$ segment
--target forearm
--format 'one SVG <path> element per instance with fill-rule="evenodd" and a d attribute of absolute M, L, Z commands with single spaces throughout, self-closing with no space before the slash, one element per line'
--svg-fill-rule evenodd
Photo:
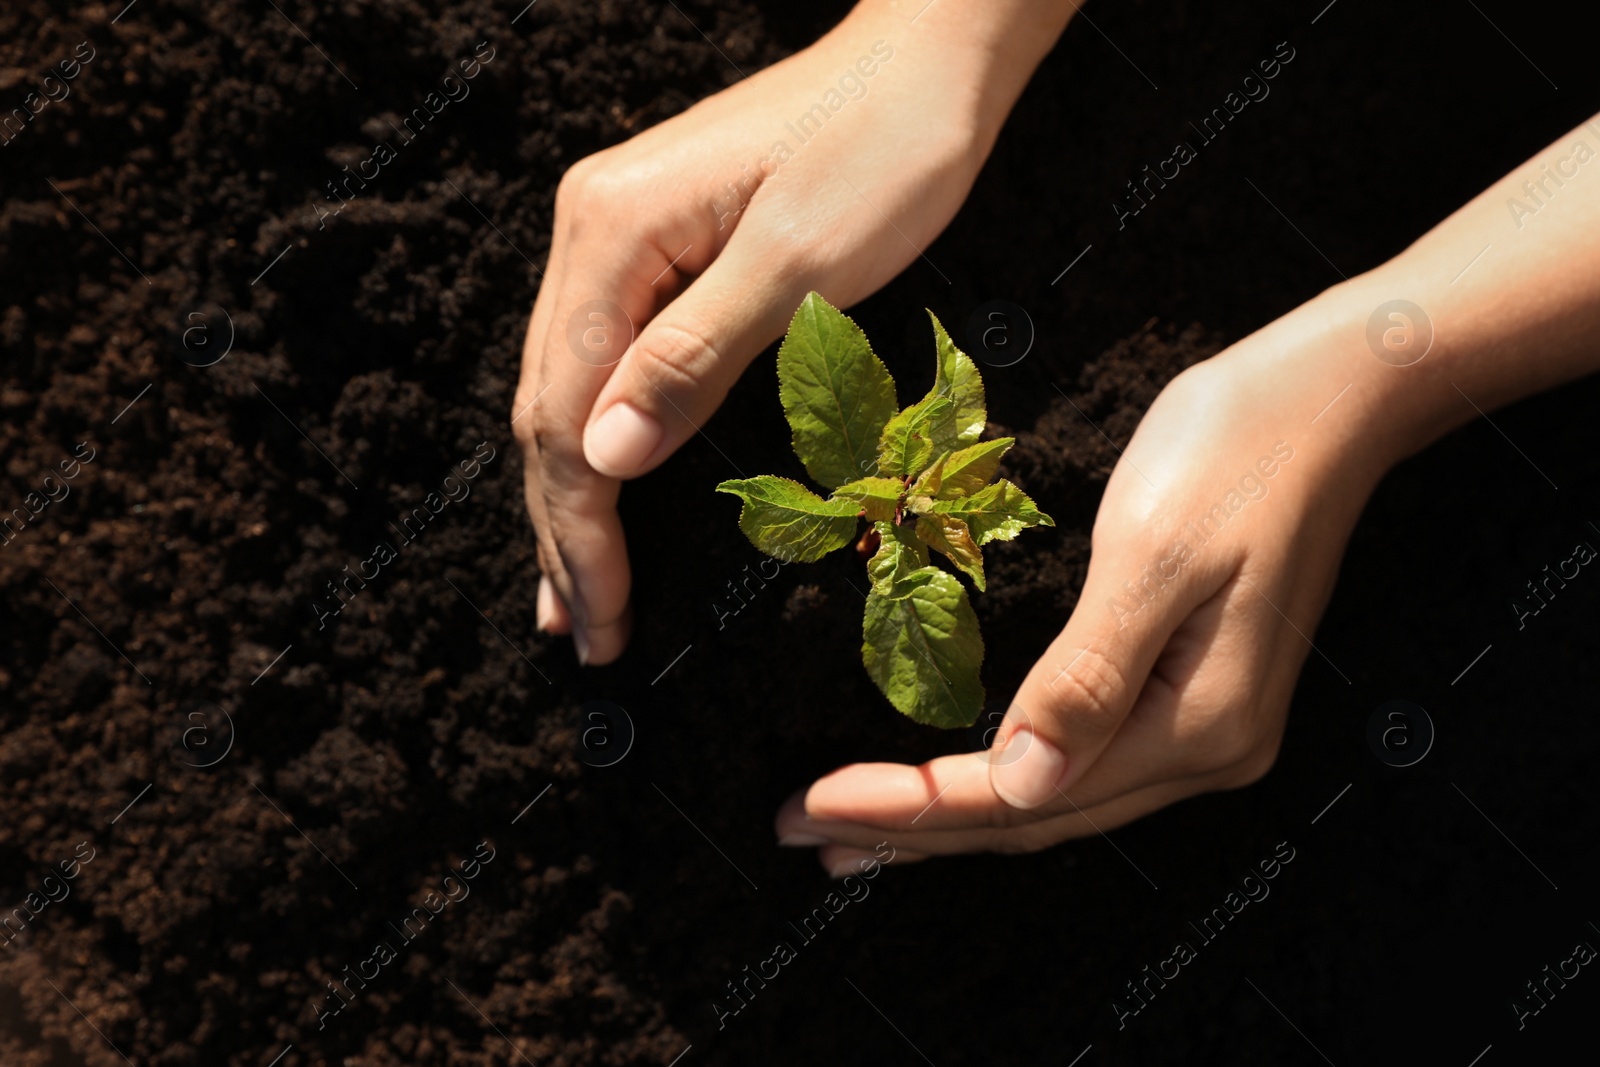
<path fill-rule="evenodd" d="M 1600 369 L 1600 123 L 1592 120 L 1565 135 L 1450 216 L 1393 260 L 1332 290 L 1306 306 L 1311 318 L 1341 338 L 1342 361 L 1360 417 L 1347 424 L 1369 437 L 1387 466 L 1482 413 Z M 1408 300 L 1424 311 L 1426 322 L 1413 315 L 1418 342 L 1431 327 L 1432 344 L 1417 362 L 1402 366 L 1421 352 L 1404 353 L 1406 319 L 1373 322 L 1375 311 L 1392 300 Z M 1383 328 L 1397 328 L 1398 353 L 1383 344 Z"/>
<path fill-rule="evenodd" d="M 942 83 L 958 94 L 955 104 L 969 112 L 976 126 L 992 139 L 1044 56 L 1051 50 L 1079 6 L 1077 0 L 931 0 L 861 0 L 835 32 L 870 32 L 885 39 L 914 63 L 938 74 Z"/>
<path fill-rule="evenodd" d="M 1407 296 L 1429 312 L 1435 333 L 1434 347 L 1419 364 L 1396 369 L 1385 389 L 1390 407 L 1412 431 L 1405 447 L 1412 452 L 1476 415 L 1472 403 L 1486 411 L 1600 369 L 1600 129 L 1591 122 L 1568 133 L 1451 216 L 1399 256 L 1354 287 L 1375 306 L 1386 290 Z M 1413 381 L 1399 380 L 1409 370 Z"/>

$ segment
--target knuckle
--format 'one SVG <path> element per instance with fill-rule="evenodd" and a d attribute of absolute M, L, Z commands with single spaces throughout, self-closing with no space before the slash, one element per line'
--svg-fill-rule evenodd
<path fill-rule="evenodd" d="M 614 511 L 620 492 L 620 482 L 598 475 L 580 459 L 557 461 L 544 469 L 544 497 L 548 520 L 554 529 L 592 535 L 598 522 L 610 511 Z"/>
<path fill-rule="evenodd" d="M 1221 774 L 1225 776 L 1249 759 L 1262 742 L 1259 730 L 1254 726 L 1254 719 L 1242 705 L 1215 710 L 1200 721 L 1180 729 L 1180 734 L 1188 740 L 1181 743 L 1186 754 L 1180 762 L 1187 773 L 1199 775 Z"/>
<path fill-rule="evenodd" d="M 1048 686 L 1070 728 L 1099 737 L 1113 733 L 1122 721 L 1127 683 L 1122 670 L 1104 656 L 1087 649 L 1049 681 Z"/>
<path fill-rule="evenodd" d="M 1229 768 L 1225 778 L 1226 788 L 1237 789 L 1253 785 L 1264 777 L 1276 763 L 1279 747 L 1275 741 L 1259 747 Z"/>
<path fill-rule="evenodd" d="M 599 179 L 598 175 L 604 168 L 599 155 L 592 155 L 579 160 L 566 170 L 557 185 L 555 203 L 557 214 L 562 214 L 582 204 L 594 195 Z"/>
<path fill-rule="evenodd" d="M 635 169 L 622 164 L 610 149 L 583 158 L 567 169 L 556 187 L 555 212 L 561 218 L 573 213 L 587 217 L 599 209 L 611 210 L 619 198 L 626 197 L 641 184 L 630 172 Z"/>
<path fill-rule="evenodd" d="M 698 393 L 710 387 L 713 377 L 713 369 L 722 358 L 707 338 L 706 331 L 690 325 L 664 323 L 653 327 L 651 337 L 635 351 L 636 369 L 656 388 L 668 393 Z"/>
<path fill-rule="evenodd" d="M 1247 714 L 1244 709 L 1232 709 L 1217 718 L 1211 726 L 1211 744 L 1216 758 L 1227 765 L 1236 765 L 1248 761 L 1254 751 L 1259 747 L 1260 737 L 1252 715 Z"/>
<path fill-rule="evenodd" d="M 1225 400 L 1232 387 L 1219 377 L 1214 367 L 1203 361 L 1187 368 L 1175 376 L 1161 391 L 1168 404 L 1189 411 L 1205 411 L 1216 407 L 1220 401 Z"/>
<path fill-rule="evenodd" d="M 1211 719 L 1204 728 L 1204 742 L 1199 747 L 1204 754 L 1203 761 L 1209 767 L 1194 767 L 1195 771 L 1203 773 L 1208 770 L 1218 774 L 1223 788 L 1232 789 L 1251 785 L 1266 775 L 1275 763 L 1282 740 L 1282 729 L 1273 730 L 1255 707 L 1235 707 L 1225 710 Z"/>
<path fill-rule="evenodd" d="M 541 576 L 549 578 L 555 587 L 558 595 L 565 603 L 571 595 L 572 583 L 571 576 L 559 551 L 543 526 L 536 526 L 536 545 L 538 569 Z"/>
<path fill-rule="evenodd" d="M 515 397 L 508 417 L 513 438 L 526 454 L 537 447 L 537 426 L 538 412 L 529 407 L 529 403 L 519 391 Z"/>
<path fill-rule="evenodd" d="M 1176 724 L 1175 747 L 1181 754 L 1177 767 L 1185 775 L 1218 776 L 1227 783 L 1240 767 L 1251 766 L 1265 751 L 1268 767 L 1276 752 L 1276 738 L 1272 735 L 1270 710 L 1253 699 L 1217 700 L 1196 699 L 1184 703 Z"/>
<path fill-rule="evenodd" d="M 1137 572 L 1131 566 L 1126 576 L 1134 587 L 1149 581 L 1148 577 L 1170 553 L 1173 512 L 1172 501 L 1150 488 L 1136 475 L 1127 489 L 1106 500 L 1099 509 L 1090 530 L 1090 549 L 1092 554 L 1110 553 L 1116 558 L 1149 563 L 1149 571 Z M 1125 586 L 1115 591 L 1117 596 L 1125 596 Z M 1163 586 L 1173 580 L 1162 578 Z"/>

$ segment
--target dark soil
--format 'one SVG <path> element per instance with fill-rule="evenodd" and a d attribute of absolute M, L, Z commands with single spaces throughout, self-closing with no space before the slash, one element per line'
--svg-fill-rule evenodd
<path fill-rule="evenodd" d="M 535 560 L 507 412 L 559 174 L 576 159 L 639 131 L 811 40 L 848 6 L 693 0 L 654 4 L 521 2 L 205 4 L 175 0 L 61 6 L 22 0 L 0 14 L 0 106 L 13 107 L 85 39 L 96 52 L 71 85 L 0 150 L 3 508 L 18 507 L 84 441 L 95 457 L 0 553 L 0 916 L 66 886 L 0 953 L 0 1064 L 19 1065 L 509 1064 L 711 1063 L 1063 1063 L 1257 1063 L 1463 1063 L 1548 1062 L 1585 1032 L 1600 986 L 1585 968 L 1519 1029 L 1510 1002 L 1595 929 L 1595 579 L 1583 578 L 1519 633 L 1506 602 L 1598 523 L 1592 380 L 1476 422 L 1391 475 L 1362 522 L 1297 695 L 1278 768 L 1254 788 L 1186 803 L 1112 835 L 1025 857 L 972 857 L 890 869 L 721 1031 L 712 1004 L 830 891 L 811 855 L 774 848 L 770 818 L 790 791 L 849 760 L 921 758 L 972 743 L 900 720 L 859 670 L 859 564 L 849 557 L 783 572 L 717 625 L 755 553 L 710 487 L 729 471 L 794 469 L 765 358 L 683 454 L 625 492 L 640 627 L 624 659 L 595 671 L 534 630 Z M 1600 69 L 1566 15 L 1489 0 L 1463 5 L 1165 3 L 1094 4 L 1039 72 L 958 220 L 918 264 L 856 312 L 911 396 L 929 373 L 925 305 L 956 325 L 991 298 L 1026 308 L 1038 338 L 1022 363 L 986 372 L 995 430 L 1020 436 L 1008 467 L 1060 526 L 1000 548 L 982 597 L 989 693 L 1000 704 L 1074 605 L 1095 506 L 1118 446 L 1171 375 L 1349 274 L 1374 266 L 1593 108 Z M 1109 204 L 1281 40 L 1297 58 L 1181 178 L 1120 231 Z M 1119 1031 L 1112 1002 L 1283 841 L 1295 855 L 1271 889 Z M 337 219 L 321 227 L 310 204 L 482 41 L 494 54 L 477 78 Z M 1439 733 L 1426 761 L 1401 771 L 1374 759 L 1364 736 L 1372 709 L 1397 697 L 1427 706 Z M 323 630 L 312 605 L 384 540 L 399 552 Z M 475 454 L 492 457 L 410 544 L 390 529 Z M 382 940 L 397 953 L 339 1015 L 324 983 L 367 961 Z M 469 898 L 429 896 L 478 851 Z M 419 905 L 441 911 L 410 944 L 395 928 Z M 46 883 L 84 841 L 75 880 Z"/>

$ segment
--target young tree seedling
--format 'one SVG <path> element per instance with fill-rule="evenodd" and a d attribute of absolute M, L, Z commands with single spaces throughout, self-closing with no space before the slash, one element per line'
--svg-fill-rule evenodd
<path fill-rule="evenodd" d="M 740 527 L 757 549 L 785 562 L 812 562 L 855 541 L 860 518 L 872 524 L 861 540 L 870 582 L 864 615 L 862 657 L 868 673 L 894 707 L 917 722 L 947 728 L 970 726 L 983 708 L 984 692 L 979 675 L 985 647 L 964 586 L 954 575 L 930 563 L 930 548 L 942 554 L 980 590 L 986 588 L 981 547 L 991 541 L 1009 540 L 1029 526 L 1055 524 L 1015 485 L 994 475 L 1013 438 L 979 441 L 986 424 L 985 395 L 977 366 L 955 344 L 930 310 L 938 357 L 933 388 L 924 398 L 898 412 L 894 381 L 857 324 L 811 291 L 793 318 L 778 355 L 780 396 L 796 452 L 812 479 L 832 492 L 826 500 L 795 480 L 771 475 L 724 481 L 716 489 L 742 498 Z"/>

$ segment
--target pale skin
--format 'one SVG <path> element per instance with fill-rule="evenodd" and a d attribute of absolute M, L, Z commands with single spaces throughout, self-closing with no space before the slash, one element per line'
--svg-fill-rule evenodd
<path fill-rule="evenodd" d="M 1170 382 L 1145 416 L 1108 483 L 1093 530 L 1091 562 L 1077 608 L 1018 689 L 988 753 L 945 756 L 922 765 L 860 764 L 843 767 L 790 798 L 776 817 L 781 844 L 817 848 L 824 867 L 841 875 L 887 840 L 902 862 L 946 853 L 1031 851 L 1121 825 L 1188 796 L 1254 783 L 1273 765 L 1292 692 L 1351 532 L 1369 495 L 1391 466 L 1483 412 L 1600 369 L 1600 157 L 1578 162 L 1573 146 L 1600 153 L 1600 120 L 1569 132 L 1384 264 L 1336 286 Z M 778 336 L 808 289 L 848 308 L 904 269 L 955 215 L 1016 96 L 1075 10 L 1070 4 L 1000 0 L 980 5 L 864 2 L 818 44 L 569 171 L 559 193 L 549 266 L 529 325 L 512 426 L 525 451 L 529 510 L 540 538 L 539 626 L 573 636 L 585 663 L 609 663 L 627 643 L 629 570 L 616 502 L 621 480 L 650 471 L 697 432 L 748 363 Z M 784 130 L 880 40 L 894 52 L 814 139 L 755 184 L 748 177 Z M 1398 298 L 1424 308 L 1435 337 L 1424 358 L 1405 367 L 1375 357 L 1366 337 L 1373 310 Z M 597 299 L 620 305 L 638 329 L 631 348 L 586 362 L 572 354 L 565 325 L 579 306 Z M 1281 441 L 1294 453 L 1203 547 L 1185 531 Z M 1166 567 L 1139 611 L 1126 585 Z M 730 198 L 725 182 L 741 180 L 752 195 Z M 1171 563 L 1178 540 L 1191 548 L 1181 566 Z M 1510 212 L 1513 197 L 1537 211 Z"/>

